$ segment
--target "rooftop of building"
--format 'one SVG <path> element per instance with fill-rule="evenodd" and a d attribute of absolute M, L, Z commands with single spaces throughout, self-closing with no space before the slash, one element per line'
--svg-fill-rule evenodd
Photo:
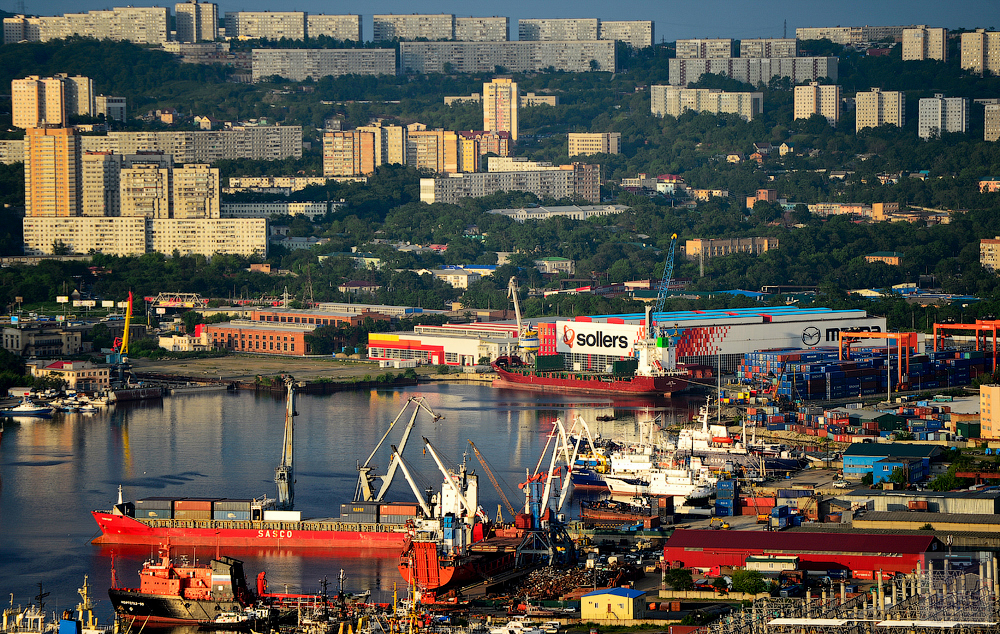
<path fill-rule="evenodd" d="M 927 491 L 864 489 L 843 493 L 842 497 L 854 498 L 897 497 L 942 499 L 946 498 L 959 499 L 995 499 L 1000 497 L 1000 490 L 978 491 L 965 490 L 957 491 Z"/>
<path fill-rule="evenodd" d="M 843 452 L 843 456 L 889 457 L 902 458 L 918 457 L 920 458 L 937 456 L 943 452 L 943 447 L 936 445 L 922 445 L 896 442 L 898 443 L 853 443 Z"/>
<path fill-rule="evenodd" d="M 897 522 L 924 522 L 932 524 L 937 523 L 964 524 L 986 524 L 1000 526 L 1000 515 L 990 514 L 956 513 L 936 513 L 901 511 L 869 511 L 857 518 L 866 521 Z"/>
<path fill-rule="evenodd" d="M 672 548 L 692 548 L 716 550 L 726 549 L 743 550 L 761 550 L 779 553 L 829 552 L 879 554 L 917 554 L 930 551 L 937 540 L 933 535 L 919 536 L 886 535 L 865 533 L 835 534 L 746 531 L 730 531 L 720 536 L 720 531 L 678 529 L 667 540 L 664 546 Z"/>
<path fill-rule="evenodd" d="M 583 595 L 583 597 L 610 595 L 632 599 L 645 596 L 647 592 L 628 588 L 616 587 L 596 590 Z"/>

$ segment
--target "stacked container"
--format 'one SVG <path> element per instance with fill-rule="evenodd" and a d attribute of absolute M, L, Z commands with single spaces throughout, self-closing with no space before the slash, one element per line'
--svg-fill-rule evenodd
<path fill-rule="evenodd" d="M 405 524 L 408 520 L 412 520 L 418 515 L 418 505 L 412 504 L 390 503 L 392 504 L 381 504 L 379 507 L 379 523 L 384 524 Z"/>
<path fill-rule="evenodd" d="M 737 480 L 720 480 L 716 486 L 716 492 L 715 515 L 722 517 L 734 516 L 737 512 L 737 504 L 739 489 Z"/>
<path fill-rule="evenodd" d="M 212 508 L 212 518 L 216 520 L 245 521 L 251 519 L 251 500 L 235 500 L 225 499 L 214 502 Z"/>
<path fill-rule="evenodd" d="M 152 497 L 135 501 L 135 517 L 147 519 L 171 519 L 173 516 L 173 506 L 174 502 L 173 498 L 157 497 Z"/>
<path fill-rule="evenodd" d="M 209 520 L 213 518 L 213 503 L 217 501 L 213 499 L 197 499 L 187 498 L 174 501 L 174 519 L 193 520 Z"/>
<path fill-rule="evenodd" d="M 365 502 L 353 502 L 341 504 L 341 515 L 340 519 L 343 521 L 367 524 L 374 524 L 378 522 L 379 503 Z"/>
<path fill-rule="evenodd" d="M 790 526 L 790 510 L 788 506 L 783 505 L 781 506 L 777 506 L 771 511 L 770 525 L 772 529 L 780 530 Z"/>

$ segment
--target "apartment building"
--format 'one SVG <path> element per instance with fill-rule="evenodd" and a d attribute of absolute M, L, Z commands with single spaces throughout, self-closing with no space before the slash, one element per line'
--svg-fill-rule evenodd
<path fill-rule="evenodd" d="M 212 42 L 218 38 L 218 28 L 219 18 L 218 5 L 210 2 L 199 2 L 195 0 L 175 4 L 175 11 L 176 41 L 187 43 L 201 42 L 205 41 Z"/>
<path fill-rule="evenodd" d="M 506 216 L 521 224 L 531 220 L 540 221 L 556 217 L 565 217 L 575 220 L 584 221 L 590 218 L 621 214 L 631 208 L 624 205 L 594 205 L 582 206 L 572 205 L 570 206 L 559 206 L 547 207 L 543 206 L 512 209 L 491 209 L 488 213 Z"/>
<path fill-rule="evenodd" d="M 217 219 L 221 217 L 220 209 L 221 201 L 220 173 L 218 168 L 213 168 L 206 164 L 189 164 L 179 168 L 172 168 L 171 197 L 171 217 L 175 219 Z"/>
<path fill-rule="evenodd" d="M 991 440 L 995 440 L 1000 439 L 1000 385 L 994 384 L 984 384 L 980 386 L 980 420 L 981 424 L 980 433 L 980 438 Z"/>
<path fill-rule="evenodd" d="M 461 138 L 475 140 L 480 155 L 493 154 L 497 156 L 504 157 L 510 156 L 512 148 L 512 140 L 509 132 L 474 131 L 459 131 L 458 134 Z"/>
<path fill-rule="evenodd" d="M 554 166 L 551 162 L 543 161 L 531 161 L 524 157 L 489 157 L 487 168 L 489 172 L 561 171 L 569 170 L 573 172 L 572 188 L 575 194 L 595 203 L 600 202 L 600 189 L 601 181 L 599 164 L 587 164 L 575 162 L 570 165 L 564 165 Z"/>
<path fill-rule="evenodd" d="M 431 130 L 420 130 L 410 129 L 407 133 L 407 143 L 406 158 L 407 164 L 420 169 L 424 169 L 439 173 L 455 173 L 465 171 L 473 171 L 471 164 L 461 164 L 460 159 L 459 137 L 456 132 L 441 129 Z M 474 160 L 478 166 L 478 156 Z"/>
<path fill-rule="evenodd" d="M 781 38 L 777 39 L 746 39 L 740 41 L 740 57 L 755 58 L 772 58 L 793 57 L 797 57 L 797 40 L 793 38 Z"/>
<path fill-rule="evenodd" d="M 91 116 L 94 112 L 95 98 L 92 79 L 86 77 L 58 74 L 52 77 L 29 76 L 22 79 L 14 79 L 11 83 L 12 121 L 14 127 L 22 128 L 39 127 L 45 125 L 61 126 L 68 124 L 68 116 Z"/>
<path fill-rule="evenodd" d="M 105 136 L 89 136 L 81 138 L 82 151 L 111 151 L 121 154 L 137 154 L 143 152 L 160 152 L 171 155 L 176 163 L 213 163 L 218 160 L 246 158 L 256 160 L 278 160 L 291 157 L 300 158 L 302 150 L 302 126 L 238 126 L 231 129 L 207 131 L 176 131 L 112 132 Z"/>
<path fill-rule="evenodd" d="M 841 108 L 841 87 L 837 85 L 822 85 L 817 82 L 811 82 L 807 85 L 795 86 L 794 91 L 794 119 L 807 119 L 815 114 L 825 117 L 832 127 L 839 123 Z"/>
<path fill-rule="evenodd" d="M 905 93 L 896 91 L 882 91 L 878 88 L 874 88 L 869 92 L 857 93 L 855 98 L 856 114 L 856 133 L 865 128 L 890 124 L 901 128 L 905 123 Z"/>
<path fill-rule="evenodd" d="M 126 98 L 102 95 L 95 95 L 95 105 L 94 116 L 104 116 L 107 121 L 111 120 L 123 122 L 126 120 Z"/>
<path fill-rule="evenodd" d="M 135 163 L 130 167 L 122 168 L 119 175 L 120 187 L 120 216 L 125 217 L 140 217 L 152 219 L 216 219 L 220 217 L 220 193 L 219 171 L 206 165 L 187 165 L 176 168 L 154 163 Z"/>
<path fill-rule="evenodd" d="M 655 31 L 654 22 L 641 20 L 629 21 L 603 21 L 599 22 L 599 39 L 624 42 L 635 48 L 643 48 L 652 46 L 655 40 Z"/>
<path fill-rule="evenodd" d="M 995 74 L 1000 74 L 1000 32 L 978 29 L 974 32 L 961 34 L 961 67 L 972 72 L 982 74 L 986 71 Z"/>
<path fill-rule="evenodd" d="M 430 41 L 453 40 L 455 36 L 455 16 L 451 14 L 409 14 L 405 15 L 383 14 L 373 15 L 373 40 L 379 42 L 397 40 L 405 41 L 423 38 Z"/>
<path fill-rule="evenodd" d="M 773 78 L 786 77 L 796 84 L 828 78 L 832 81 L 836 81 L 838 77 L 838 57 L 749 58 L 731 57 L 729 58 L 671 58 L 668 63 L 669 81 L 671 85 L 684 86 L 691 82 L 698 81 L 703 74 L 710 73 L 722 75 L 751 85 L 768 84 Z"/>
<path fill-rule="evenodd" d="M 568 157 L 597 154 L 619 154 L 621 146 L 621 134 L 616 132 L 606 133 L 568 133 Z"/>
<path fill-rule="evenodd" d="M 801 27 L 796 29 L 796 40 L 807 40 L 828 39 L 835 43 L 847 46 L 889 40 L 901 43 L 904 29 L 917 28 L 913 25 L 907 26 L 867 26 L 845 27 Z"/>
<path fill-rule="evenodd" d="M 252 54 L 252 82 L 259 82 L 276 75 L 294 81 L 317 80 L 325 76 L 341 76 L 349 74 L 366 75 L 396 75 L 396 54 L 394 49 L 376 49 L 358 48 L 356 49 L 253 49 Z"/>
<path fill-rule="evenodd" d="M 683 59 L 714 58 L 728 58 L 733 57 L 733 40 L 726 38 L 713 38 L 709 39 L 680 39 L 676 41 L 676 57 Z"/>
<path fill-rule="evenodd" d="M 454 204 L 465 197 L 481 197 L 501 191 L 523 191 L 533 193 L 541 198 L 561 198 L 579 196 L 593 203 L 600 202 L 600 166 L 575 163 L 571 165 L 557 166 L 534 164 L 533 169 L 494 171 L 494 162 L 498 157 L 490 157 L 490 172 L 454 174 L 438 178 L 420 179 L 421 201 L 429 203 L 442 202 Z M 500 163 L 508 164 L 517 162 L 501 159 Z M 529 161 L 521 161 L 525 166 Z"/>
<path fill-rule="evenodd" d="M 737 253 L 745 253 L 756 255 L 778 248 L 779 244 L 778 238 L 760 237 L 750 238 L 714 239 L 700 239 L 686 240 L 684 254 L 689 259 L 720 257 Z"/>
<path fill-rule="evenodd" d="M 718 114 L 736 114 L 749 121 L 762 112 L 763 94 L 759 92 L 725 92 L 715 89 L 692 89 L 675 86 L 654 85 L 650 87 L 652 114 L 661 117 L 667 115 L 678 117 L 688 110 Z"/>
<path fill-rule="evenodd" d="M 327 132 L 323 138 L 323 163 L 325 176 L 364 176 L 373 174 L 376 168 L 375 149 L 375 134 L 372 132 L 357 130 Z"/>
<path fill-rule="evenodd" d="M 323 216 L 331 210 L 342 207 L 345 203 L 339 202 L 262 202 L 240 203 L 222 203 L 220 209 L 220 218 L 258 218 L 267 219 L 273 215 L 290 216 L 302 215 L 312 220 Z"/>
<path fill-rule="evenodd" d="M 24 152 L 25 144 L 23 139 L 15 139 L 11 140 L 0 140 L 0 163 L 7 165 L 24 162 Z"/>
<path fill-rule="evenodd" d="M 980 239 L 980 264 L 987 270 L 995 273 L 1000 271 L 1000 236 L 997 236 L 993 239 Z M 1000 432 L 1000 426 L 997 431 Z M 1000 409 L 997 413 L 1000 414 Z"/>
<path fill-rule="evenodd" d="M 989 141 L 996 141 L 1000 140 L 1000 102 L 984 104 L 984 140 Z"/>
<path fill-rule="evenodd" d="M 93 11 L 83 14 L 67 14 L 60 16 L 27 17 L 23 15 L 12 16 L 4 19 L 4 43 L 16 43 L 22 41 L 46 41 L 76 36 L 83 36 L 144 44 L 161 44 L 169 40 L 169 9 L 165 7 L 117 7 L 109 10 Z"/>
<path fill-rule="evenodd" d="M 536 72 L 551 68 L 562 72 L 614 71 L 616 67 L 615 41 L 521 41 L 499 42 L 400 42 L 400 72 L 431 73 L 444 73 L 447 65 L 450 72 L 469 73 L 493 73 L 498 65 L 513 73 Z"/>
<path fill-rule="evenodd" d="M 931 98 L 923 98 L 919 100 L 918 109 L 918 135 L 925 140 L 938 137 L 947 132 L 966 133 L 968 128 L 968 99 L 958 97 L 946 98 L 943 94 L 937 93 Z"/>
<path fill-rule="evenodd" d="M 490 132 L 508 132 L 512 141 L 516 142 L 518 135 L 518 112 L 519 102 L 518 85 L 510 78 L 494 78 L 491 82 L 483 84 L 483 130 Z"/>
<path fill-rule="evenodd" d="M 120 171 L 120 215 L 124 217 L 171 218 L 171 168 L 153 164 L 138 164 Z"/>
<path fill-rule="evenodd" d="M 264 11 L 225 12 L 225 33 L 228 38 L 278 40 L 282 38 L 293 40 L 303 40 L 306 35 L 306 13 L 299 11 L 278 12 Z"/>
<path fill-rule="evenodd" d="M 947 62 L 948 56 L 948 32 L 946 28 L 928 28 L 925 24 L 916 27 L 904 29 L 902 36 L 902 60 L 925 60 L 932 59 Z"/>
<path fill-rule="evenodd" d="M 407 138 L 408 131 L 406 127 L 394 125 L 384 125 L 382 120 L 377 120 L 370 125 L 358 127 L 358 131 L 371 132 L 374 136 L 374 149 L 375 155 L 374 159 L 376 167 L 387 164 L 406 164 Z"/>
<path fill-rule="evenodd" d="M 306 32 L 309 39 L 324 36 L 343 41 L 362 41 L 361 15 L 337 15 L 309 14 L 306 18 Z"/>
<path fill-rule="evenodd" d="M 80 211 L 80 136 L 73 128 L 30 128 L 26 130 L 24 159 L 25 185 L 25 217 L 67 217 L 78 216 Z"/>
<path fill-rule="evenodd" d="M 599 26 L 600 20 L 596 18 L 572 18 L 570 19 L 518 19 L 518 33 L 520 41 L 562 41 L 599 40 Z"/>
<path fill-rule="evenodd" d="M 482 42 L 497 41 L 509 41 L 510 25 L 510 18 L 495 16 L 493 17 L 456 17 L 454 23 L 454 40 L 459 41 Z"/>
<path fill-rule="evenodd" d="M 82 152 L 80 159 L 81 189 L 81 202 L 80 215 L 89 217 L 116 216 L 121 215 L 121 170 L 133 168 L 136 164 L 151 164 L 163 169 L 169 169 L 173 164 L 173 157 L 160 153 L 149 153 L 124 155 L 106 151 L 102 152 Z"/>
<path fill-rule="evenodd" d="M 63 323 L 53 322 L 23 324 L 16 327 L 2 328 L 3 348 L 26 359 L 37 357 L 51 357 L 80 354 L 83 350 L 82 340 L 83 328 L 66 328 Z"/>

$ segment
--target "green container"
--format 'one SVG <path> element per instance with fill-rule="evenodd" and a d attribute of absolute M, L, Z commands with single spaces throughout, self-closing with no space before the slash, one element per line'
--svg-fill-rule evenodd
<path fill-rule="evenodd" d="M 639 360 L 635 359 L 626 360 L 614 361 L 612 369 L 615 376 L 633 376 L 637 370 Z"/>
<path fill-rule="evenodd" d="M 564 364 L 563 355 L 559 354 L 553 355 L 538 355 L 535 359 L 535 368 L 539 371 L 560 371 L 564 369 Z"/>

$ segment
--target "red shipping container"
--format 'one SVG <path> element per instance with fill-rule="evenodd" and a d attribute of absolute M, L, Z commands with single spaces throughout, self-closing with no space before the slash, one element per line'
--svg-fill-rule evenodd
<path fill-rule="evenodd" d="M 869 570 L 852 570 L 852 578 L 859 579 L 870 580 L 874 578 L 873 571 Z"/>

